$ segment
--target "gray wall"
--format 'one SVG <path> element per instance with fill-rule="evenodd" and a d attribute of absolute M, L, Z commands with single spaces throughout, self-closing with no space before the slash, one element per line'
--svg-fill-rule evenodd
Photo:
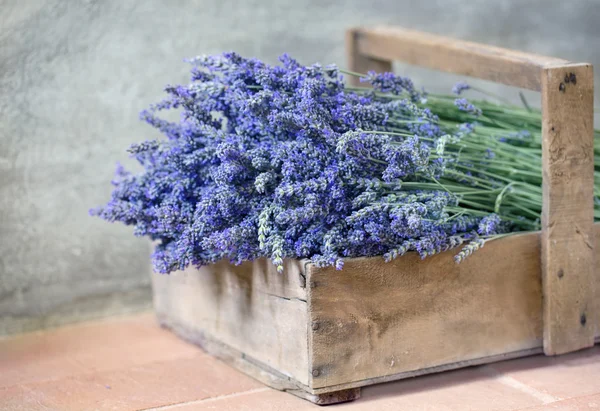
<path fill-rule="evenodd" d="M 152 129 L 136 120 L 139 111 L 162 96 L 162 85 L 186 80 L 188 67 L 181 59 L 199 54 L 234 50 L 274 62 L 277 56 L 287 51 L 303 62 L 344 63 L 343 30 L 353 24 L 390 23 L 518 49 L 600 64 L 600 5 L 597 1 L 531 0 L 419 0 L 297 0 L 291 3 L 279 0 L 200 0 L 102 0 L 0 0 L 0 334 L 20 332 L 77 320 L 144 309 L 150 306 L 148 245 L 145 240 L 132 237 L 130 229 L 88 217 L 87 209 L 108 200 L 115 161 L 127 159 L 124 151 L 130 143 L 157 136 Z M 451 87 L 454 79 L 406 67 L 400 67 L 434 91 Z"/>

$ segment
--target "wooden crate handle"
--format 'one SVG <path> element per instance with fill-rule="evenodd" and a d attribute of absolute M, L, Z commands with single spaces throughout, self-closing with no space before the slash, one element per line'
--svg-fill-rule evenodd
<path fill-rule="evenodd" d="M 594 265 L 594 142 L 593 119 L 593 66 L 586 63 L 574 63 L 564 60 L 448 38 L 395 27 L 352 28 L 347 32 L 346 44 L 349 69 L 358 73 L 392 71 L 392 61 L 399 61 L 436 70 L 474 77 L 541 92 L 542 112 L 542 150 L 543 184 L 542 228 L 541 243 L 543 307 L 543 347 L 546 355 L 557 355 L 593 346 L 597 313 L 593 311 L 595 290 Z"/>

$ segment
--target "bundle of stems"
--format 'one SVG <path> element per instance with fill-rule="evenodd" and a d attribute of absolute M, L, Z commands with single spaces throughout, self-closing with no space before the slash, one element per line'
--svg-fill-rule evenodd
<path fill-rule="evenodd" d="M 405 182 L 402 189 L 444 190 L 452 193 L 458 198 L 459 206 L 448 210 L 453 216 L 466 214 L 475 216 L 496 213 L 503 220 L 514 224 L 517 231 L 537 230 L 541 228 L 540 220 L 542 207 L 542 137 L 541 133 L 542 115 L 540 110 L 530 106 L 521 93 L 522 106 L 513 104 L 489 92 L 459 83 L 459 92 L 470 89 L 492 99 L 469 99 L 472 110 L 459 109 L 461 99 L 456 95 L 429 94 L 417 105 L 426 108 L 439 117 L 439 126 L 453 136 L 462 128 L 466 131 L 460 139 L 449 138 L 440 144 L 440 139 L 429 139 L 438 148 L 431 156 L 432 160 L 442 160 L 451 167 L 446 169 L 442 178 L 429 182 Z M 600 130 L 594 130 L 594 180 L 594 220 L 600 220 L 600 137 Z M 388 133 L 403 137 L 414 134 L 407 128 L 410 123 L 401 118 L 391 118 Z M 401 99 L 407 96 L 386 93 L 376 93 L 391 99 Z M 364 87 L 348 87 L 358 92 L 373 92 Z M 345 71 L 346 74 L 366 77 L 362 74 Z M 427 142 L 428 137 L 418 136 Z"/>

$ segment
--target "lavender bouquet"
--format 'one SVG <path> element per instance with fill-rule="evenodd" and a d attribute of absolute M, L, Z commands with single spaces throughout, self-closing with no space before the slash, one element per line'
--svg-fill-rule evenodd
<path fill-rule="evenodd" d="M 331 66 L 304 66 L 284 54 L 277 67 L 231 53 L 193 59 L 190 85 L 166 87 L 167 98 L 140 114 L 143 119 L 166 135 L 166 139 L 137 143 L 128 150 L 144 169 L 135 175 L 118 166 L 111 201 L 91 213 L 111 222 L 116 220 L 135 227 L 135 235 L 148 237 L 158 242 L 152 259 L 157 272 L 166 273 L 193 265 L 206 265 L 225 258 L 236 264 L 261 257 L 269 257 L 281 272 L 284 258 L 309 258 L 318 266 L 332 265 L 341 270 L 345 257 L 382 256 L 388 261 L 413 250 L 424 257 L 461 246 L 454 259 L 459 262 L 489 241 L 516 231 L 538 229 L 541 206 L 541 179 L 540 114 L 530 109 L 486 102 L 472 102 L 460 97 L 430 95 L 415 88 L 411 80 L 389 73 L 350 73 Z M 161 110 L 179 110 L 181 121 L 171 123 L 158 116 Z M 359 76 L 365 87 L 345 86 L 343 75 Z M 454 88 L 458 95 L 469 86 L 461 83 Z"/>

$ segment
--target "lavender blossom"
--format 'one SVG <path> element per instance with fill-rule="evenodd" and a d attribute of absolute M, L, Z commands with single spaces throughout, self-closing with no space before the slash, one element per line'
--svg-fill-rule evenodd
<path fill-rule="evenodd" d="M 246 59 L 232 52 L 218 56 L 203 56 L 192 59 L 191 84 L 166 87 L 167 98 L 141 113 L 142 119 L 165 134 L 167 139 L 134 144 L 129 151 L 144 169 L 136 175 L 119 168 L 113 183 L 115 187 L 108 204 L 90 212 L 107 220 L 134 226 L 134 233 L 157 241 L 152 263 L 157 271 L 166 273 L 192 265 L 201 266 L 225 259 L 235 264 L 267 256 L 281 272 L 284 258 L 311 258 L 316 265 L 331 265 L 341 270 L 345 257 L 382 256 L 388 261 L 413 250 L 423 258 L 459 245 L 478 235 L 492 235 L 507 229 L 495 217 L 485 218 L 461 215 L 450 218 L 448 209 L 458 206 L 456 197 L 441 189 L 423 190 L 404 186 L 411 182 L 431 183 L 432 179 L 459 173 L 442 159 L 432 159 L 432 152 L 444 153 L 444 144 L 459 141 L 463 133 L 448 135 L 433 112 L 418 105 L 424 93 L 416 92 L 411 80 L 389 73 L 370 73 L 366 79 L 379 93 L 391 93 L 394 98 L 376 93 L 358 93 L 346 89 L 336 66 L 303 66 L 287 55 L 281 56 L 281 65 L 271 66 L 256 59 Z M 165 110 L 181 111 L 181 121 L 171 123 L 158 115 Z M 466 101 L 456 105 L 474 113 L 478 111 Z M 399 123 L 404 133 L 391 132 Z"/>
<path fill-rule="evenodd" d="M 480 109 L 476 107 L 466 99 L 462 98 L 457 98 L 454 103 L 455 105 L 459 110 L 467 112 L 476 116 L 480 116 L 482 113 L 481 109 Z"/>
<path fill-rule="evenodd" d="M 461 82 L 456 83 L 452 89 L 452 92 L 457 95 L 459 95 L 464 91 L 468 90 L 471 88 L 469 84 L 466 83 L 461 81 Z"/>

